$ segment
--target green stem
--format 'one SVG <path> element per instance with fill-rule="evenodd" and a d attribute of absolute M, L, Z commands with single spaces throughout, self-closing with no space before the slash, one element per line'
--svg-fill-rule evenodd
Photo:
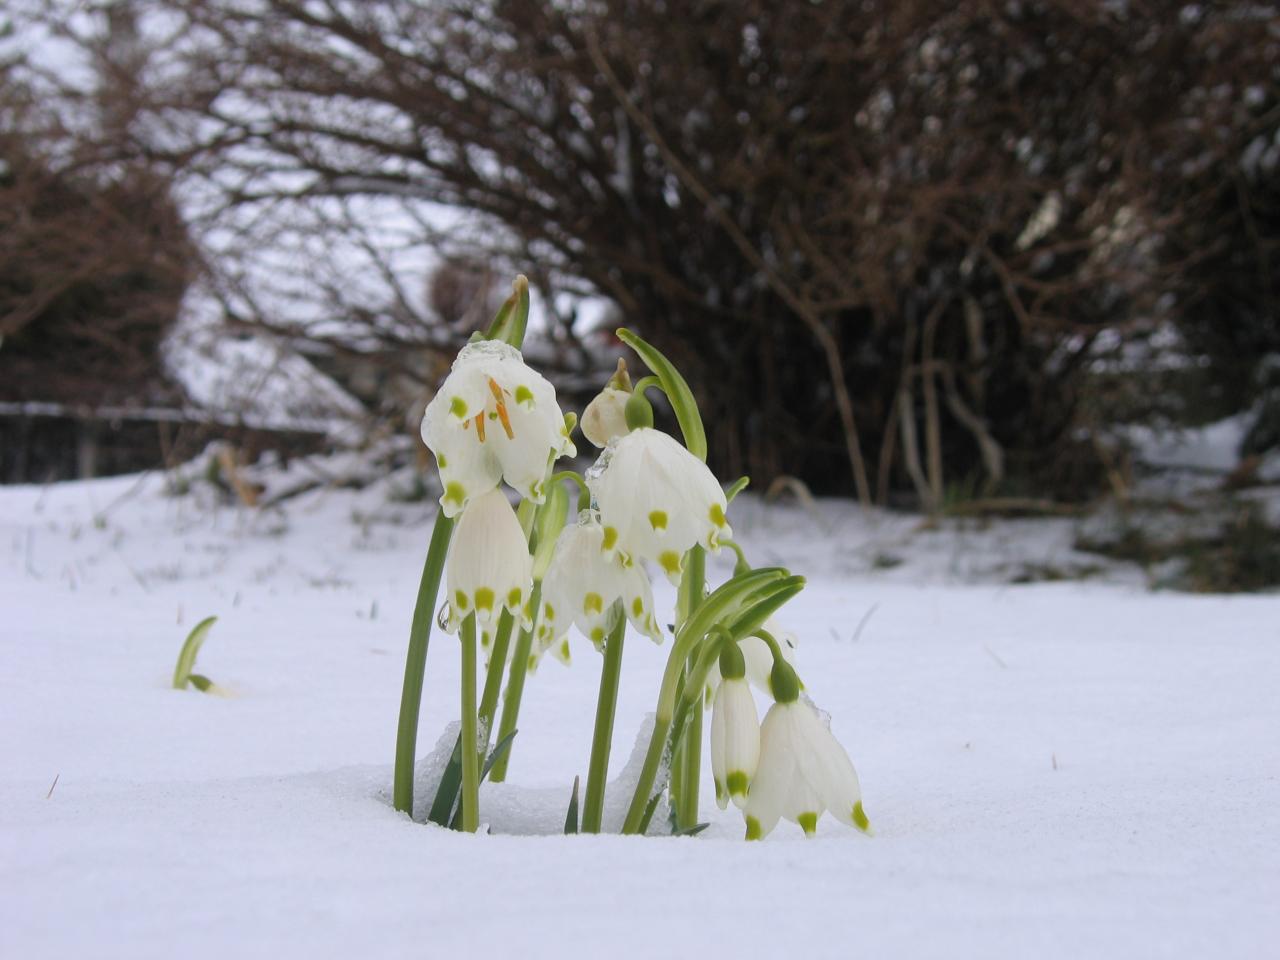
<path fill-rule="evenodd" d="M 577 507 L 579 512 L 590 508 L 591 494 L 584 478 L 573 470 L 559 471 L 551 476 L 551 482 L 556 483 L 567 481 L 574 482 L 578 489 L 578 496 Z"/>
<path fill-rule="evenodd" d="M 703 710 L 698 699 L 683 737 L 682 767 L 678 794 L 672 794 L 677 804 L 677 819 L 683 829 L 697 824 L 701 774 L 700 770 L 703 726 Z M 705 550 L 700 546 L 694 546 L 687 554 L 681 588 L 686 613 L 685 622 L 693 615 L 703 598 L 705 579 Z M 686 671 L 696 665 L 691 661 L 686 664 Z M 700 687 L 693 692 L 700 695 Z"/>
<path fill-rule="evenodd" d="M 667 789 L 670 807 L 678 820 L 681 808 L 680 798 L 685 769 L 685 744 L 683 738 L 683 727 L 677 726 L 672 729 L 671 740 L 671 754 L 668 761 L 668 778 Z M 677 827 L 682 829 L 686 824 L 677 823 Z M 661 784 L 658 784 L 658 792 L 661 793 Z"/>
<path fill-rule="evenodd" d="M 426 657 L 438 592 L 454 524 L 453 520 L 440 513 L 437 517 L 424 566 L 412 619 L 398 723 L 393 782 L 393 803 L 396 810 L 412 815 L 416 744 Z"/>
<path fill-rule="evenodd" d="M 501 615 L 492 647 L 479 709 L 479 723 L 484 732 L 484 747 L 478 751 L 481 764 L 488 752 L 488 745 L 492 743 L 493 723 L 509 646 L 515 618 L 505 608 Z"/>
<path fill-rule="evenodd" d="M 479 769 L 477 745 L 476 682 L 476 626 L 474 612 L 463 621 L 460 632 L 461 644 L 461 691 L 460 702 L 462 782 L 461 802 L 461 825 L 464 832 L 474 833 L 478 828 L 478 812 Z"/>
<path fill-rule="evenodd" d="M 693 700 L 691 715 L 684 736 L 684 764 L 679 801 L 678 820 L 683 830 L 698 823 L 699 798 L 701 774 L 701 752 L 703 736 L 703 711 L 701 699 Z"/>
<path fill-rule="evenodd" d="M 632 389 L 632 392 L 642 394 L 651 387 L 655 387 L 662 391 L 662 383 L 661 378 L 655 375 L 647 375 L 636 382 Z"/>
<path fill-rule="evenodd" d="M 516 728 L 532 645 L 534 631 L 537 625 L 541 604 L 541 582 L 534 582 L 531 594 L 531 607 L 533 611 L 533 623 L 529 629 L 520 631 L 510 667 L 499 725 L 498 743 Z M 490 783 L 504 781 L 514 744 L 499 758 L 490 772 Z"/>
<path fill-rule="evenodd" d="M 618 690 L 626 624 L 626 616 L 619 615 L 617 624 L 606 640 L 597 704 L 595 722 L 582 820 L 582 833 L 600 833 Z"/>

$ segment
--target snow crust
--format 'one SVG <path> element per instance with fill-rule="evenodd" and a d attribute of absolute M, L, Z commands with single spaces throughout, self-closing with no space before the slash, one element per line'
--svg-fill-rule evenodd
<path fill-rule="evenodd" d="M 740 815 L 717 810 L 705 770 L 701 815 L 711 826 L 696 838 L 559 837 L 574 775 L 585 777 L 600 660 L 578 639 L 571 669 L 547 661 L 528 684 L 507 784 L 483 786 L 481 819 L 492 833 L 472 837 L 417 823 L 391 809 L 389 792 L 404 644 L 431 521 L 429 505 L 391 503 L 384 484 L 360 491 L 317 489 L 259 514 L 214 502 L 198 484 L 188 496 L 166 496 L 163 476 L 0 490 L 0 957 L 252 957 L 555 956 L 1266 957 L 1280 935 L 1280 597 L 1199 597 L 1148 593 L 1118 567 L 1086 584 L 1004 584 L 1008 558 L 1069 559 L 1070 530 L 1055 520 L 919 531 L 920 523 L 822 500 L 810 508 L 767 506 L 744 495 L 729 515 L 755 563 L 790 562 L 810 583 L 780 618 L 801 636 L 797 667 L 859 770 L 875 835 L 867 839 L 825 817 L 811 841 L 785 823 L 764 843 L 743 844 Z M 616 830 L 637 771 L 666 649 L 629 641 L 622 677 L 605 826 Z M 420 738 L 418 802 L 425 805 L 456 734 L 457 641 L 437 633 L 431 641 Z M 219 616 L 196 664 L 221 695 L 167 688 L 185 632 L 208 614 Z M 659 608 L 672 604 L 671 589 L 658 584 Z"/>

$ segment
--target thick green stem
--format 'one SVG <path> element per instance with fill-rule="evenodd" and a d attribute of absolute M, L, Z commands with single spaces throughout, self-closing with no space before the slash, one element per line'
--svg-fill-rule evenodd
<path fill-rule="evenodd" d="M 701 700 L 697 699 L 693 703 L 692 711 L 684 736 L 684 762 L 679 799 L 678 821 L 682 829 L 694 826 L 698 821 L 699 798 L 701 774 L 701 753 L 703 734 L 703 712 Z"/>
<path fill-rule="evenodd" d="M 667 792 L 670 807 L 678 819 L 680 809 L 681 785 L 684 779 L 685 767 L 685 746 L 682 727 L 674 727 L 671 736 L 671 752 L 668 761 L 668 775 Z M 682 829 L 684 824 L 679 825 Z"/>
<path fill-rule="evenodd" d="M 618 690 L 626 624 L 626 617 L 619 615 L 617 624 L 606 640 L 597 703 L 595 722 L 582 820 L 582 833 L 600 833 Z"/>
<path fill-rule="evenodd" d="M 476 684 L 476 626 L 474 613 L 467 616 L 460 629 L 461 665 L 461 688 L 460 703 L 462 782 L 461 801 L 461 826 L 463 831 L 473 833 L 478 829 L 479 815 L 478 801 L 479 785 L 479 768 L 477 744 Z"/>
<path fill-rule="evenodd" d="M 511 662 L 499 725 L 497 742 L 500 742 L 516 728 L 532 647 L 533 635 L 536 628 L 541 605 L 541 582 L 535 582 L 531 594 L 531 607 L 534 613 L 530 630 L 520 630 Z M 490 772 L 489 782 L 504 782 L 514 744 L 496 762 Z"/>
<path fill-rule="evenodd" d="M 416 744 L 426 657 L 437 597 L 454 521 L 440 513 L 437 517 L 423 571 L 411 625 L 399 716 L 393 782 L 393 801 L 395 809 L 412 815 Z"/>

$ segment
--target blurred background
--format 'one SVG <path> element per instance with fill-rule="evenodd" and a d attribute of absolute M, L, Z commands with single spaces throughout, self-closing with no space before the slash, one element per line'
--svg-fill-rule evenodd
<path fill-rule="evenodd" d="M 1046 0 L 1042 2 L 444 2 L 397 0 L 9 1 L 0 19 L 0 481 L 35 482 L 178 465 L 221 439 L 243 465 L 268 449 L 286 457 L 351 448 L 380 463 L 418 464 L 425 496 L 435 480 L 415 434 L 422 409 L 460 346 L 525 272 L 537 295 L 528 355 L 580 410 L 623 353 L 611 331 L 626 323 L 672 357 L 699 393 L 717 474 L 805 500 L 827 495 L 934 516 L 1101 516 L 1077 546 L 1151 565 L 1179 556 L 1179 587 L 1250 590 L 1280 584 L 1280 4 Z"/>

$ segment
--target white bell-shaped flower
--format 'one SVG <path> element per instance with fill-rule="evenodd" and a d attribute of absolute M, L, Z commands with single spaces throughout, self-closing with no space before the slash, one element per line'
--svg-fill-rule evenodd
<path fill-rule="evenodd" d="M 495 488 L 503 478 L 524 497 L 542 503 L 547 467 L 555 458 L 576 453 L 552 384 L 525 364 L 519 351 L 504 342 L 491 340 L 470 343 L 460 351 L 445 382 L 426 408 L 422 424 L 423 441 L 435 453 L 443 488 L 440 504 L 446 516 L 456 516 L 473 498 Z"/>
<path fill-rule="evenodd" d="M 644 426 L 612 441 L 586 479 L 598 507 L 604 531 L 603 547 L 607 555 L 618 555 L 627 566 L 639 558 L 658 563 L 672 582 L 679 582 L 685 551 L 699 543 L 716 552 L 722 539 L 732 535 L 726 517 L 726 495 L 710 469 L 669 434 Z"/>
<path fill-rule="evenodd" d="M 662 635 L 655 613 L 650 585 L 646 574 L 640 566 L 624 567 L 618 558 L 607 556 L 603 549 L 604 531 L 593 511 L 582 511 L 577 522 L 566 526 L 560 533 L 542 588 L 542 606 L 536 634 L 541 649 L 549 649 L 567 658 L 566 637 L 570 626 L 575 626 L 599 648 L 603 643 L 618 613 L 612 612 L 615 602 L 620 603 L 623 612 L 637 630 L 660 644 Z"/>
<path fill-rule="evenodd" d="M 746 667 L 745 675 L 750 684 L 764 694 L 771 694 L 769 679 L 773 664 L 772 654 L 766 642 L 758 636 L 751 635 L 739 641 L 739 648 L 744 656 Z M 798 636 L 782 627 L 772 617 L 765 621 L 763 629 L 777 639 L 784 659 L 794 667 Z M 708 698 L 713 697 L 721 682 L 718 660 L 711 667 L 707 674 L 706 685 Z"/>
<path fill-rule="evenodd" d="M 596 447 L 603 448 L 613 439 L 627 434 L 629 430 L 626 422 L 625 409 L 628 400 L 631 396 L 631 392 L 607 386 L 586 406 L 580 421 L 580 427 L 584 436 Z"/>
<path fill-rule="evenodd" d="M 492 489 L 471 500 L 456 527 L 446 565 L 448 597 L 448 617 L 444 629 L 453 634 L 467 615 L 474 613 L 482 631 L 492 632 L 503 607 L 519 619 L 523 617 L 531 589 L 532 561 L 524 534 L 513 508 L 499 489 Z"/>
<path fill-rule="evenodd" d="M 713 703 L 710 736 L 711 761 L 717 804 L 724 810 L 730 798 L 740 809 L 746 805 L 750 783 L 756 774 L 761 748 L 759 719 L 750 686 L 745 678 L 731 678 L 723 681 L 717 689 Z"/>
<path fill-rule="evenodd" d="M 769 834 L 782 816 L 800 825 L 806 835 L 813 835 L 821 813 L 828 810 L 838 819 L 865 832 L 870 828 L 862 806 L 859 780 L 849 757 L 812 705 L 802 698 L 789 702 L 777 702 L 770 708 L 762 724 L 759 764 L 750 788 L 744 812 L 747 839 L 760 839 Z"/>

